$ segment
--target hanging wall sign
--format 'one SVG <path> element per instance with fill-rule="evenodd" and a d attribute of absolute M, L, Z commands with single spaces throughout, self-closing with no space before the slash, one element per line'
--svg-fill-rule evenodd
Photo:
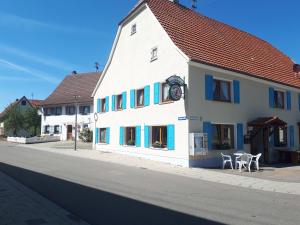
<path fill-rule="evenodd" d="M 180 77 L 176 75 L 174 75 L 172 76 L 166 80 L 167 83 L 170 87 L 169 91 L 169 95 L 172 101 L 179 101 L 182 97 L 183 95 L 185 98 L 185 89 L 186 85 L 184 80 Z"/>

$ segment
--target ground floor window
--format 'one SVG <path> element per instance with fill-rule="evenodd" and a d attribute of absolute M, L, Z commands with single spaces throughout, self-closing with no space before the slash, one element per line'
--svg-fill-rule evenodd
<path fill-rule="evenodd" d="M 213 124 L 212 126 L 213 130 L 213 141 L 212 145 L 213 149 L 218 150 L 226 150 L 233 149 L 234 147 L 234 126 L 232 125 L 217 124 Z"/>
<path fill-rule="evenodd" d="M 274 130 L 274 145 L 277 147 L 286 147 L 287 145 L 287 127 L 275 127 Z"/>
<path fill-rule="evenodd" d="M 100 134 L 99 132 L 100 139 L 99 137 L 100 143 L 106 143 L 106 128 L 100 128 Z"/>
<path fill-rule="evenodd" d="M 54 128 L 54 134 L 60 134 L 60 126 L 59 125 L 55 125 Z"/>
<path fill-rule="evenodd" d="M 44 127 L 44 133 L 46 134 L 50 134 L 50 127 L 51 126 L 47 125 Z"/>
<path fill-rule="evenodd" d="M 135 138 L 136 140 L 136 128 L 134 127 L 126 127 L 125 130 L 125 144 L 129 146 L 135 146 L 136 142 L 135 144 L 136 141 Z"/>
<path fill-rule="evenodd" d="M 151 130 L 152 130 L 152 147 L 157 148 L 167 148 L 167 126 L 153 126 Z"/>

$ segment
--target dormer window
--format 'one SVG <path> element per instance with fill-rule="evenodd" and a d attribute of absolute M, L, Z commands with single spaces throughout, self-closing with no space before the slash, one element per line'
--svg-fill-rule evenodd
<path fill-rule="evenodd" d="M 151 52 L 151 62 L 155 60 L 157 60 L 158 56 L 158 48 L 156 47 L 152 49 Z"/>
<path fill-rule="evenodd" d="M 137 31 L 137 25 L 135 24 L 134 23 L 131 27 L 131 35 L 134 35 Z"/>

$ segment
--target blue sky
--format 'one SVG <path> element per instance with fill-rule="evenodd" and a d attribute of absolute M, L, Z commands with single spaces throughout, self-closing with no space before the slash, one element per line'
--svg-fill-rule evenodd
<path fill-rule="evenodd" d="M 81 1 L 77 0 L 0 0 L 0 112 L 7 104 L 24 95 L 31 98 L 32 93 L 35 99 L 44 99 L 51 93 L 62 79 L 73 70 L 80 72 L 94 71 L 94 62 L 99 62 L 103 69 L 109 54 L 117 29 L 118 22 L 125 16 L 138 0 L 112 0 L 108 1 L 90 0 Z M 289 56 L 296 62 L 300 63 L 300 40 L 299 17 L 300 1 L 296 0 L 212 0 L 198 0 L 198 12 L 221 21 L 251 33 L 271 43 Z M 183 4 L 190 5 L 190 0 L 180 0 Z"/>

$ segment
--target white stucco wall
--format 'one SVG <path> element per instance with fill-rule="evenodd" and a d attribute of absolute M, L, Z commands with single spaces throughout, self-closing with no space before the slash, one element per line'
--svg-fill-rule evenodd
<path fill-rule="evenodd" d="M 62 106 L 62 115 L 56 116 L 55 115 L 49 116 L 44 116 L 44 114 L 42 114 L 41 121 L 41 134 L 44 135 L 44 127 L 48 125 L 50 126 L 54 126 L 59 125 L 61 128 L 61 134 L 57 134 L 49 133 L 54 135 L 55 136 L 59 136 L 61 141 L 66 141 L 67 139 L 67 126 L 72 124 L 73 128 L 72 136 L 75 137 L 75 128 L 74 130 L 75 124 L 75 115 L 66 115 L 66 106 Z M 77 122 L 81 127 L 81 129 L 84 124 L 88 124 L 90 129 L 93 129 L 94 125 L 93 118 L 93 107 L 94 106 L 90 105 L 90 111 L 91 113 L 87 115 L 82 115 L 78 114 L 77 117 Z M 79 112 L 79 107 L 78 105 L 77 112 Z"/>
<path fill-rule="evenodd" d="M 247 123 L 261 117 L 278 117 L 289 125 L 287 126 L 294 125 L 294 131 L 295 149 L 299 147 L 299 131 L 297 123 L 300 121 L 300 114 L 298 106 L 298 96 L 299 90 L 274 83 L 256 79 L 241 74 L 237 75 L 231 72 L 225 72 L 217 68 L 212 69 L 208 66 L 190 66 L 189 78 L 188 97 L 189 115 L 201 118 L 197 121 L 190 121 L 190 132 L 203 132 L 203 121 L 209 121 L 213 123 L 232 124 L 243 123 L 244 127 L 244 134 L 247 134 Z M 208 74 L 218 78 L 231 80 L 240 80 L 240 104 L 218 102 L 205 100 L 205 75 Z M 292 95 L 292 110 L 269 108 L 269 87 L 285 91 L 291 91 Z M 233 151 L 223 151 L 211 150 L 207 158 L 212 158 L 216 157 L 220 159 L 220 152 L 229 153 Z M 270 155 L 271 161 L 276 159 L 276 152 L 270 150 Z M 250 151 L 250 145 L 244 145 L 244 151 Z"/>
<path fill-rule="evenodd" d="M 184 100 L 170 104 L 158 105 L 154 105 L 154 95 L 153 86 L 155 82 L 163 82 L 172 75 L 176 74 L 187 79 L 188 73 L 188 68 L 186 59 L 171 41 L 150 10 L 146 8 L 137 16 L 130 19 L 122 28 L 111 63 L 107 70 L 103 79 L 94 97 L 94 106 L 98 98 L 102 98 L 109 96 L 110 101 L 108 113 L 99 114 L 99 119 L 96 126 L 100 128 L 110 127 L 110 145 L 98 144 L 94 147 L 99 150 L 108 151 L 114 151 L 148 158 L 188 166 L 188 135 L 188 121 L 178 121 L 178 117 L 186 116 Z M 156 150 L 149 148 L 144 148 L 144 125 L 167 125 L 170 124 L 175 124 L 175 151 Z M 133 126 L 142 126 L 141 135 L 141 148 L 119 146 L 119 135 L 120 127 Z M 150 85 L 150 106 L 137 109 L 130 109 L 130 90 L 142 88 L 147 85 Z M 111 96 L 119 94 L 125 91 L 127 92 L 127 109 L 122 111 L 116 112 L 111 112 Z M 151 54 L 151 50 L 154 46 L 158 48 L 158 60 L 150 62 Z M 135 22 L 137 26 L 137 33 L 131 36 L 131 27 Z"/>

